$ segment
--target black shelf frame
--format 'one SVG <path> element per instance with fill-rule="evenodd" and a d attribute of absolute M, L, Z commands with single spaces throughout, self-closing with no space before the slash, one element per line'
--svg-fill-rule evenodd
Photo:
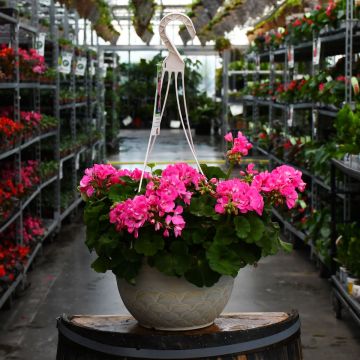
<path fill-rule="evenodd" d="M 70 114 L 70 124 L 72 131 L 72 139 L 75 143 L 77 139 L 76 126 L 81 123 L 83 133 L 90 133 L 92 119 L 96 119 L 95 129 L 99 130 L 105 128 L 103 115 L 104 111 L 102 94 L 103 88 L 99 58 L 98 41 L 96 36 L 96 45 L 91 38 L 91 46 L 83 45 L 84 55 L 88 60 L 84 76 L 75 76 L 72 70 L 70 76 L 72 84 L 71 91 L 75 94 L 76 84 L 80 84 L 85 88 L 86 100 L 81 102 L 73 101 L 65 106 L 59 104 L 59 95 L 61 85 L 59 71 L 53 83 L 32 82 L 20 81 L 20 71 L 17 67 L 11 82 L 0 82 L 0 91 L 12 92 L 14 100 L 14 121 L 20 121 L 20 96 L 22 90 L 32 90 L 33 110 L 39 112 L 44 109 L 58 120 L 57 128 L 48 132 L 39 134 L 22 143 L 18 142 L 13 148 L 0 152 L 0 161 L 14 161 L 16 171 L 20 173 L 22 157 L 22 153 L 32 147 L 37 160 L 41 162 L 42 142 L 47 139 L 54 138 L 53 158 L 59 165 L 59 170 L 57 174 L 49 179 L 44 180 L 26 199 L 21 200 L 9 218 L 5 219 L 0 226 L 0 234 L 12 224 L 16 223 L 17 243 L 22 244 L 23 213 L 32 203 L 36 209 L 36 214 L 46 222 L 46 232 L 41 241 L 35 246 L 23 270 L 7 290 L 0 295 L 0 308 L 6 303 L 11 303 L 11 299 L 19 286 L 24 286 L 26 279 L 26 274 L 34 259 L 41 250 L 42 243 L 46 238 L 57 234 L 65 218 L 76 210 L 81 201 L 76 189 L 84 168 L 91 166 L 94 161 L 101 162 L 105 159 L 105 132 L 102 138 L 94 144 L 84 146 L 68 158 L 71 162 L 70 173 L 63 174 L 66 178 L 71 179 L 75 201 L 68 206 L 64 211 L 60 211 L 61 193 L 60 167 L 65 159 L 60 159 L 60 143 L 64 133 L 61 118 L 68 119 Z M 69 11 L 60 5 L 55 0 L 51 0 L 49 5 L 40 4 L 39 0 L 28 0 L 32 14 L 29 24 L 17 16 L 17 12 L 15 8 L 11 17 L 0 10 L 0 25 L 8 24 L 10 29 L 5 36 L 9 36 L 9 42 L 17 54 L 19 43 L 25 39 L 20 33 L 27 33 L 32 44 L 39 30 L 39 17 L 48 18 L 50 23 L 49 34 L 46 38 L 46 43 L 51 46 L 45 51 L 49 51 L 47 58 L 53 68 L 58 68 L 58 61 L 60 51 L 58 41 L 60 33 L 59 28 L 60 24 L 64 27 L 63 37 L 70 39 L 71 26 L 75 27 L 74 32 L 75 36 L 72 40 L 75 46 L 79 46 L 78 37 L 78 29 L 79 17 L 75 11 Z M 42 191 L 50 186 L 54 186 L 53 203 L 53 219 L 44 219 L 41 213 L 42 201 Z M 93 49 L 98 53 L 93 64 L 89 62 Z M 43 95 L 43 91 L 51 91 L 51 103 Z M 92 24 L 84 19 L 84 29 L 90 29 Z M 96 100 L 93 99 L 92 90 L 96 90 Z M 76 113 L 77 109 L 83 118 L 79 119 Z M 91 65 L 94 65 L 94 74 L 90 70 Z M 73 61 L 78 60 L 74 56 Z"/>

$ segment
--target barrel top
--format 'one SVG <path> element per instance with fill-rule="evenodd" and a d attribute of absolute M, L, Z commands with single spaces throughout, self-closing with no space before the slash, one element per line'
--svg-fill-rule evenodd
<path fill-rule="evenodd" d="M 297 311 L 291 312 L 237 313 L 229 313 L 220 315 L 211 326 L 197 330 L 183 331 L 162 331 L 141 327 L 132 316 L 124 315 L 108 315 L 104 316 L 94 315 L 80 315 L 70 316 L 64 315 L 58 319 L 58 324 L 59 333 L 74 342 L 82 344 L 87 347 L 112 354 L 118 353 L 126 349 L 131 353 L 138 354 L 138 349 L 147 349 L 146 352 L 151 351 L 165 350 L 178 351 L 188 351 L 192 354 L 195 350 L 202 354 L 204 348 L 211 348 L 211 352 L 217 349 L 219 354 L 224 354 L 224 347 L 228 347 L 228 354 L 268 346 L 299 335 L 300 323 Z M 185 355 L 181 352 L 178 359 L 186 359 Z M 160 359 L 157 354 L 153 359 Z"/>
<path fill-rule="evenodd" d="M 296 311 L 290 313 L 280 312 L 264 312 L 242 313 L 229 313 L 223 314 L 215 320 L 214 324 L 205 328 L 194 330 L 177 332 L 155 331 L 160 335 L 199 335 L 244 331 L 262 328 L 267 328 L 285 322 L 298 316 Z M 93 330 L 125 334 L 140 334 L 138 335 L 155 334 L 154 330 L 145 328 L 138 325 L 137 321 L 132 317 L 128 315 L 76 315 L 68 317 L 68 320 L 72 325 Z"/>

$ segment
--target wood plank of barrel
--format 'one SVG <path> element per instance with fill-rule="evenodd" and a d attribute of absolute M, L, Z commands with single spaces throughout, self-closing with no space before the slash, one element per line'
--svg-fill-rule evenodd
<path fill-rule="evenodd" d="M 247 313 L 231 313 L 223 314 L 217 318 L 212 326 L 197 330 L 176 332 L 160 331 L 144 328 L 138 325 L 135 319 L 130 316 L 89 316 L 83 315 L 69 316 L 63 315 L 56 320 L 59 334 L 57 354 L 57 360 L 103 360 L 126 359 L 130 360 L 148 359 L 157 360 L 161 359 L 244 360 L 302 360 L 302 355 L 300 335 L 300 320 L 297 311 L 292 311 L 288 313 L 281 312 Z"/>

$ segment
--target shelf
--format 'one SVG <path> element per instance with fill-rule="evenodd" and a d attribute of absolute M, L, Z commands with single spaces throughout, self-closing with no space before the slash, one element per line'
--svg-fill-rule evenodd
<path fill-rule="evenodd" d="M 292 233 L 304 242 L 305 242 L 306 236 L 307 235 L 303 232 L 297 229 L 282 217 L 282 216 L 276 209 L 272 208 L 272 214 L 282 223 L 283 223 L 285 229 L 289 230 Z"/>
<path fill-rule="evenodd" d="M 1 233 L 6 230 L 6 228 L 12 224 L 20 215 L 24 210 L 30 203 L 41 191 L 43 189 L 57 179 L 57 176 L 54 176 L 38 186 L 36 190 L 35 189 L 31 195 L 24 201 L 26 202 L 21 202 L 20 209 L 13 214 L 4 224 L 0 229 L 0 233 Z"/>
<path fill-rule="evenodd" d="M 334 294 L 336 297 L 345 308 L 349 311 L 352 316 L 357 322 L 360 326 L 360 303 L 356 300 L 349 294 L 348 293 L 346 289 L 337 278 L 334 274 L 331 278 L 331 280 L 333 287 Z"/>
<path fill-rule="evenodd" d="M 60 159 L 60 163 L 62 163 L 74 157 L 75 156 L 75 152 L 72 153 Z"/>
<path fill-rule="evenodd" d="M 337 33 L 329 34 L 324 34 L 320 36 L 321 40 L 321 53 L 323 57 L 332 56 L 345 54 L 345 42 L 346 44 L 345 37 L 346 39 L 345 32 L 345 28 L 341 28 L 343 29 L 339 29 Z M 360 48 L 359 39 L 360 41 L 360 33 L 358 28 L 354 27 L 353 30 L 353 53 L 359 52 Z"/>
<path fill-rule="evenodd" d="M 28 32 L 30 32 L 34 34 L 38 33 L 38 29 L 30 25 L 23 23 L 20 22 L 19 24 L 19 28 L 24 30 Z"/>
<path fill-rule="evenodd" d="M 0 24 L 8 23 L 15 24 L 17 23 L 17 19 L 13 17 L 7 15 L 2 12 L 0 12 Z"/>
<path fill-rule="evenodd" d="M 82 102 L 78 103 L 75 103 L 75 106 L 76 108 L 81 107 L 86 107 L 87 106 L 87 102 Z"/>
<path fill-rule="evenodd" d="M 22 211 L 18 210 L 6 221 L 5 221 L 4 225 L 0 228 L 0 233 L 1 233 L 6 230 L 6 228 L 12 224 L 21 214 L 21 212 Z"/>
<path fill-rule="evenodd" d="M 62 110 L 72 109 L 74 106 L 74 104 L 72 103 L 69 103 L 65 104 L 59 105 L 59 109 Z"/>
<path fill-rule="evenodd" d="M 12 149 L 0 154 L 0 160 L 15 154 L 19 152 L 20 148 L 18 147 L 16 147 Z"/>
<path fill-rule="evenodd" d="M 12 149 L 0 154 L 0 160 L 15 154 L 19 153 L 20 150 L 23 150 L 29 146 L 41 140 L 51 136 L 55 136 L 56 135 L 56 131 L 50 131 L 52 132 L 45 133 L 35 137 L 20 145 Z"/>
<path fill-rule="evenodd" d="M 313 177 L 313 175 L 307 170 L 290 163 L 284 161 L 278 158 L 274 155 L 262 148 L 257 145 L 253 146 L 261 153 L 265 156 L 269 157 L 270 160 L 272 160 L 281 165 L 289 165 L 299 171 L 303 174 L 309 177 Z"/>
<path fill-rule="evenodd" d="M 15 291 L 19 284 L 24 280 L 25 276 L 34 260 L 42 247 L 42 244 L 45 239 L 56 229 L 58 225 L 57 221 L 53 220 L 47 228 L 45 233 L 41 240 L 36 246 L 30 256 L 23 270 L 18 276 L 16 279 L 6 291 L 0 298 L 0 309 L 5 303 L 8 299 Z"/>
<path fill-rule="evenodd" d="M 71 103 L 60 105 L 59 104 L 59 109 L 61 110 L 65 110 L 75 108 L 83 107 L 87 106 L 87 102 L 81 102 L 79 103 Z"/>
<path fill-rule="evenodd" d="M 335 159 L 332 159 L 332 163 L 339 169 L 344 173 L 350 177 L 351 177 L 357 180 L 360 180 L 360 169 L 354 169 L 349 166 L 343 161 Z"/>
<path fill-rule="evenodd" d="M 6 291 L 1 297 L 0 300 L 0 310 L 1 308 L 12 294 L 23 279 L 23 275 L 21 274 L 19 274 L 19 275 L 16 279 Z"/>
<path fill-rule="evenodd" d="M 64 212 L 60 214 L 60 219 L 61 221 L 65 219 L 70 213 L 72 211 L 82 202 L 82 198 L 80 197 L 74 201 Z"/>
<path fill-rule="evenodd" d="M 345 54 L 345 28 L 340 28 L 340 29 L 321 34 L 320 36 L 321 40 L 321 55 L 325 57 Z M 313 44 L 311 40 L 294 46 L 294 61 L 311 61 L 312 57 L 312 48 Z M 359 52 L 360 48 L 360 30 L 356 23 L 353 29 L 353 47 L 354 45 L 353 53 Z M 274 62 L 285 62 L 286 49 L 287 48 L 283 47 L 273 51 L 274 58 Z M 264 62 L 270 62 L 270 52 L 268 51 L 259 54 L 260 60 Z"/>
<path fill-rule="evenodd" d="M 292 106 L 294 110 L 311 109 L 313 108 L 314 104 L 312 103 L 293 103 L 288 105 L 289 107 Z"/>
<path fill-rule="evenodd" d="M 318 114 L 325 116 L 331 117 L 332 118 L 336 118 L 337 115 L 339 110 L 334 110 L 329 108 L 325 108 L 320 106 L 321 107 L 317 107 Z"/>
<path fill-rule="evenodd" d="M 42 90 L 55 90 L 57 88 L 56 85 L 50 84 L 39 84 L 39 88 Z"/>

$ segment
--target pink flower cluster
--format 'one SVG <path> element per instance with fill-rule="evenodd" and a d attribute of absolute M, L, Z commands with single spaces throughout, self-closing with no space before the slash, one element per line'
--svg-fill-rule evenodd
<path fill-rule="evenodd" d="M 170 236 L 170 230 L 174 233 L 175 237 L 180 236 L 182 231 L 185 226 L 185 222 L 182 214 L 184 208 L 176 203 L 180 201 L 186 205 L 190 205 L 191 198 L 194 190 L 198 188 L 200 182 L 204 180 L 204 176 L 196 170 L 188 165 L 183 163 L 168 166 L 162 173 L 161 177 L 152 177 L 147 185 L 145 195 L 139 195 L 118 204 L 110 211 L 110 222 L 115 224 L 117 231 L 126 230 L 137 238 L 139 228 L 143 227 L 145 223 L 152 224 L 156 230 L 163 229 L 163 235 L 167 237 Z"/>
<path fill-rule="evenodd" d="M 301 192 L 304 191 L 306 184 L 303 182 L 301 177 L 302 173 L 288 165 L 283 165 L 276 168 L 270 172 L 266 171 L 258 174 L 254 178 L 251 185 L 255 187 L 260 191 L 266 194 L 273 196 L 275 203 L 281 204 L 284 198 L 289 209 L 293 208 L 298 197 L 297 189 Z"/>
<path fill-rule="evenodd" d="M 227 156 L 230 162 L 233 163 L 239 163 L 241 159 L 242 156 L 244 156 L 248 155 L 248 151 L 252 148 L 252 145 L 244 135 L 240 132 L 238 132 L 238 136 L 234 139 L 232 134 L 231 132 L 227 134 L 224 137 L 226 141 L 230 143 L 232 147 L 228 152 L 227 150 Z"/>
<path fill-rule="evenodd" d="M 137 169 L 131 171 L 126 169 L 122 169 L 118 170 L 109 164 L 95 164 L 92 168 L 88 168 L 85 170 L 85 174 L 81 180 L 79 188 L 80 192 L 90 198 L 94 195 L 98 196 L 102 194 L 108 190 L 112 185 L 117 184 L 124 184 L 125 182 L 121 180 L 121 177 L 130 177 L 132 180 L 139 181 L 141 177 L 141 170 Z M 149 179 L 150 174 L 145 171 L 144 177 Z"/>
<path fill-rule="evenodd" d="M 21 178 L 21 183 L 25 191 L 27 190 L 31 190 L 40 183 L 39 170 L 39 165 L 38 161 L 33 160 L 29 160 L 23 163 L 22 161 L 20 174 Z M 16 170 L 12 168 L 11 164 L 5 164 L 0 172 L 0 178 L 5 179 L 16 179 Z"/>
<path fill-rule="evenodd" d="M 29 216 L 24 219 L 23 226 L 23 239 L 25 244 L 33 243 L 40 239 L 44 234 L 45 230 L 41 219 Z"/>
<path fill-rule="evenodd" d="M 21 111 L 20 114 L 20 120 L 23 125 L 24 125 L 25 131 L 30 131 L 30 132 L 39 126 L 43 117 L 42 116 L 41 114 L 37 112 L 31 111 L 25 112 L 27 111 Z"/>
<path fill-rule="evenodd" d="M 191 203 L 193 197 L 200 199 L 203 194 L 214 197 L 214 213 L 235 215 L 253 212 L 262 217 L 265 206 L 287 204 L 288 208 L 293 208 L 298 197 L 297 191 L 303 192 L 306 184 L 301 179 L 301 172 L 289 166 L 285 165 L 276 168 L 272 171 L 259 172 L 254 168 L 254 164 L 249 164 L 245 172 L 240 172 L 241 178 L 222 180 L 214 178 L 208 180 L 194 168 L 184 163 L 167 166 L 159 177 L 146 172 L 145 177 L 147 181 L 145 192 L 134 196 L 130 195 L 126 200 L 115 204 L 111 207 L 109 215 L 110 223 L 114 224 L 117 231 L 126 231 L 138 239 L 139 229 L 149 226 L 162 233 L 164 237 L 175 236 L 181 236 L 186 224 L 183 212 Z M 138 168 L 133 171 L 125 170 L 118 170 L 112 166 L 95 164 L 92 168 L 86 169 L 85 174 L 80 183 L 80 191 L 86 199 L 106 196 L 111 186 L 115 184 L 125 185 L 129 183 L 129 179 L 138 183 L 141 177 L 141 172 Z M 237 139 L 233 139 L 231 134 L 226 134 L 226 140 L 232 143 L 232 149 L 227 153 L 231 156 L 240 157 L 248 153 L 251 145 L 246 138 L 239 131 Z"/>
<path fill-rule="evenodd" d="M 258 189 L 254 186 L 250 185 L 242 180 L 237 178 L 219 182 L 219 183 L 216 189 L 217 204 L 215 206 L 215 212 L 222 214 L 226 212 L 234 214 L 241 213 L 246 213 L 251 211 L 255 211 L 260 215 L 262 215 L 264 204 L 264 200 Z"/>
<path fill-rule="evenodd" d="M 31 69 L 32 72 L 36 74 L 44 74 L 47 68 L 44 57 L 39 54 L 35 49 L 30 49 L 28 50 L 19 48 L 18 51 L 19 56 L 20 60 L 20 66 L 22 66 L 22 68 Z"/>

